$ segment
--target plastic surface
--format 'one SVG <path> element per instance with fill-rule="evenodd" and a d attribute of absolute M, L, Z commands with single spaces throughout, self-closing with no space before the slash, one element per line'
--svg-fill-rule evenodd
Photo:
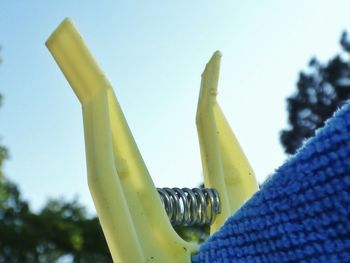
<path fill-rule="evenodd" d="M 190 255 L 197 250 L 197 245 L 186 242 L 178 236 L 172 227 L 160 201 L 158 194 L 135 143 L 119 105 L 110 84 L 93 59 L 82 39 L 70 20 L 66 18 L 46 42 L 47 46 L 82 104 L 88 173 L 88 183 L 101 224 L 114 262 L 191 262 Z"/>
<path fill-rule="evenodd" d="M 113 258 L 114 262 L 167 262 L 172 263 L 191 262 L 191 255 L 198 250 L 198 245 L 186 242 L 173 230 L 145 164 L 141 156 L 110 84 L 96 63 L 70 19 L 65 19 L 49 38 L 46 44 L 51 53 L 67 79 L 82 105 L 84 125 L 88 179 L 89 186 L 103 231 Z M 215 99 L 219 72 L 220 53 L 216 52 L 208 64 L 202 76 L 202 82 L 197 114 L 197 121 L 205 178 L 205 186 L 217 189 L 220 195 L 222 208 L 211 230 L 211 233 L 221 226 L 226 218 L 242 205 L 258 188 L 252 171 L 224 117 Z"/>
<path fill-rule="evenodd" d="M 226 219 L 236 211 L 247 200 L 258 190 L 258 185 L 252 169 L 249 164 L 235 136 L 225 118 L 216 100 L 220 66 L 221 56 L 220 52 L 216 51 L 207 65 L 202 75 L 202 79 L 197 111 L 196 121 L 199 139 L 205 182 L 206 187 L 214 188 L 219 192 L 221 207 L 221 212 L 217 217 L 214 223 L 211 227 L 211 234 L 222 226 Z"/>

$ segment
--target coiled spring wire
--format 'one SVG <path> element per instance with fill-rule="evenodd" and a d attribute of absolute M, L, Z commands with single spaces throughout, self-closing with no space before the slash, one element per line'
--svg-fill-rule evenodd
<path fill-rule="evenodd" d="M 187 188 L 157 188 L 161 201 L 169 218 L 172 225 L 175 226 L 210 225 L 214 222 L 217 214 L 221 212 L 219 194 L 215 189 L 205 188 L 195 188 L 191 189 Z"/>

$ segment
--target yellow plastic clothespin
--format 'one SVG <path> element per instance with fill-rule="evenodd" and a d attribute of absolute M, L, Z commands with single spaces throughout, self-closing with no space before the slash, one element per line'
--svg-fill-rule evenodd
<path fill-rule="evenodd" d="M 217 217 L 214 223 L 211 227 L 211 233 L 220 228 L 227 218 L 235 212 L 247 200 L 258 190 L 258 185 L 254 173 L 237 140 L 234 134 L 226 120 L 216 100 L 219 76 L 221 53 L 217 50 L 208 63 L 202 75 L 201 87 L 197 111 L 196 122 L 198 131 L 205 182 L 205 186 L 216 189 L 219 193 L 221 206 L 221 212 Z"/>
<path fill-rule="evenodd" d="M 198 250 L 198 245 L 184 241 L 174 230 L 170 223 L 155 187 L 137 147 L 110 83 L 99 68 L 70 19 L 65 19 L 53 33 L 47 41 L 47 46 L 82 104 L 86 150 L 88 181 L 89 186 L 103 231 L 113 258 L 114 262 L 191 262 L 191 255 Z M 219 228 L 228 216 L 238 209 L 244 200 L 248 199 L 258 188 L 254 175 L 246 159 L 216 102 L 217 83 L 219 73 L 220 53 L 216 52 L 208 64 L 202 76 L 202 82 L 197 115 L 197 121 L 205 178 L 205 185 L 217 189 L 220 197 L 221 211 L 214 223 L 211 232 Z"/>

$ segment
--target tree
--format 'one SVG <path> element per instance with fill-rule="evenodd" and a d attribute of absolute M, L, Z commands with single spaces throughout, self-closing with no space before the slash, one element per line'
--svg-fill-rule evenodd
<path fill-rule="evenodd" d="M 3 172 L 3 164 L 8 155 L 7 150 L 4 146 L 0 145 L 0 263 L 19 263 L 56 262 L 65 259 L 64 261 L 84 263 L 93 262 L 112 262 L 110 254 L 99 223 L 97 217 L 88 217 L 84 208 L 75 201 L 70 202 L 58 200 L 50 200 L 38 214 L 31 211 L 27 201 L 23 199 L 17 186 L 6 178 Z M 0 107 L 1 105 L 2 97 L 0 93 Z"/>
<path fill-rule="evenodd" d="M 323 65 L 315 58 L 311 59 L 309 65 L 309 70 L 305 72 L 301 72 L 297 84 L 297 92 L 287 99 L 289 118 L 289 128 L 282 131 L 280 136 L 280 140 L 287 154 L 294 154 L 307 138 L 314 136 L 316 129 L 322 127 L 327 119 L 350 97 L 350 40 L 347 32 L 343 32 L 340 39 L 340 44 L 343 50 L 327 63 Z"/>
<path fill-rule="evenodd" d="M 6 178 L 2 173 L 2 165 L 7 153 L 5 147 L 1 146 L 0 165 L 0 263 L 41 262 L 55 262 L 60 259 L 67 258 L 71 262 L 112 262 L 111 257 L 97 218 L 95 217 L 88 217 L 84 208 L 75 201 L 69 202 L 54 200 L 49 201 L 39 213 L 32 212 L 27 202 L 22 198 L 17 186 Z"/>
<path fill-rule="evenodd" d="M 17 186 L 6 178 L 2 173 L 2 165 L 7 155 L 5 147 L 1 146 L 0 157 L 0 263 L 43 262 L 55 262 L 63 257 L 68 258 L 70 262 L 112 262 L 111 257 L 97 218 L 95 217 L 88 217 L 84 208 L 75 201 L 68 202 L 64 201 L 54 200 L 49 201 L 39 213 L 32 212 L 27 202 L 22 198 Z"/>
<path fill-rule="evenodd" d="M 64 257 L 69 258 L 71 262 L 112 262 L 107 246 L 98 222 L 97 218 L 88 218 L 84 209 L 77 202 L 49 201 L 45 207 L 40 213 L 35 213 L 31 212 L 27 202 L 22 199 L 17 187 L 2 176 L 0 183 L 0 262 L 12 263 L 16 262 L 55 262 Z"/>

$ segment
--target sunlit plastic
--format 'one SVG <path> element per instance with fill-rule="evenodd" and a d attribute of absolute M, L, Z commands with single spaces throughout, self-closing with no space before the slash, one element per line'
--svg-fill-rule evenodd
<path fill-rule="evenodd" d="M 134 140 L 113 90 L 109 82 L 96 63 L 70 19 L 65 19 L 49 38 L 46 44 L 81 103 L 83 113 L 88 179 L 89 186 L 103 231 L 113 258 L 114 262 L 191 262 L 191 255 L 197 251 L 198 245 L 185 241 L 177 235 L 170 223 L 148 171 Z M 198 106 L 197 119 L 205 177 L 206 186 L 216 188 L 219 193 L 223 207 L 213 226 L 212 231 L 218 229 L 227 217 L 233 213 L 237 208 L 257 190 L 257 185 L 250 167 L 222 114 L 215 100 L 219 70 L 220 54 L 217 52 L 208 64 L 202 78 L 201 93 Z"/>

